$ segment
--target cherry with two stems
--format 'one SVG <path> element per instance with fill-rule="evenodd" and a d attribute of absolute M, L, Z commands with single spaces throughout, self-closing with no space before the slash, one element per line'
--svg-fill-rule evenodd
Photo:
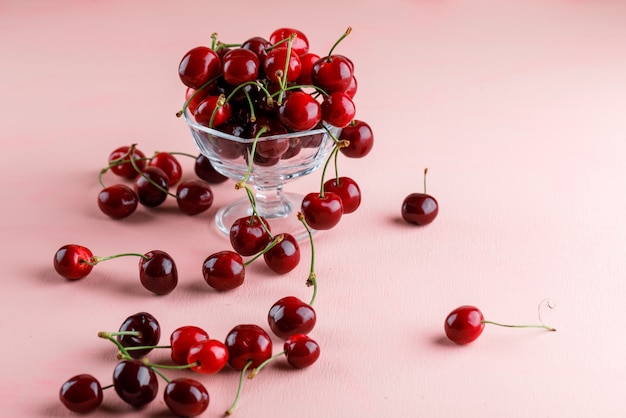
<path fill-rule="evenodd" d="M 426 192 L 426 175 L 429 169 L 425 168 L 424 171 L 424 193 L 411 193 L 403 201 L 401 209 L 401 214 L 404 220 L 409 223 L 422 226 L 429 224 L 436 218 L 439 209 L 437 200 Z"/>
<path fill-rule="evenodd" d="M 516 328 L 539 328 L 551 331 L 557 331 L 553 327 L 545 325 L 541 319 L 540 310 L 544 303 L 551 309 L 554 307 L 551 301 L 545 300 L 539 304 L 538 311 L 540 324 L 521 325 L 511 324 L 505 324 L 484 319 L 482 312 L 474 306 L 468 305 L 464 305 L 457 308 L 452 311 L 447 315 L 444 326 L 445 333 L 448 339 L 460 345 L 468 344 L 474 341 L 481 335 L 486 324 L 490 324 L 503 327 Z"/>

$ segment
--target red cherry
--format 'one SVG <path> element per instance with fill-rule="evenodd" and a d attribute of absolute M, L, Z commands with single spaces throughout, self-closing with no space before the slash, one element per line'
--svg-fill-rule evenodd
<path fill-rule="evenodd" d="M 264 62 L 264 71 L 267 79 L 272 83 L 277 83 L 286 76 L 283 75 L 288 58 L 287 56 L 288 50 L 287 48 L 275 48 L 269 51 Z M 288 82 L 295 82 L 300 74 L 302 67 L 299 57 L 292 49 L 289 55 L 289 63 L 288 61 L 286 80 Z"/>
<path fill-rule="evenodd" d="M 147 207 L 156 207 L 162 204 L 166 199 L 168 195 L 165 191 L 169 189 L 168 177 L 164 171 L 157 167 L 149 166 L 142 173 L 135 181 L 134 190 L 138 197 L 139 203 Z M 161 187 L 155 186 L 155 184 Z"/>
<path fill-rule="evenodd" d="M 453 310 L 446 318 L 444 327 L 447 337 L 452 341 L 458 344 L 466 344 L 478 339 L 484 328 L 484 318 L 482 312 L 474 306 L 464 305 Z"/>
<path fill-rule="evenodd" d="M 345 57 L 340 55 L 332 55 L 318 59 L 312 67 L 312 73 L 311 73 L 313 84 L 319 87 L 327 93 L 330 94 L 338 91 L 343 92 L 347 91 L 352 82 L 353 72 L 353 63 Z"/>
<path fill-rule="evenodd" d="M 207 47 L 200 46 L 192 49 L 183 56 L 179 65 L 179 75 L 182 82 L 187 86 L 195 89 L 199 88 L 210 80 L 218 76 L 221 71 L 221 62 L 220 58 L 216 52 Z"/>
<path fill-rule="evenodd" d="M 349 146 L 340 148 L 340 151 L 346 156 L 352 158 L 361 158 L 366 156 L 372 149 L 374 142 L 374 137 L 371 127 L 365 122 L 359 120 L 355 120 L 342 129 L 338 139 L 349 141 Z"/>
<path fill-rule="evenodd" d="M 254 81 L 257 79 L 260 65 L 259 58 L 253 51 L 245 48 L 235 48 L 226 53 L 223 58 L 223 76 L 225 81 L 233 86 L 237 86 L 244 83 Z"/>
<path fill-rule="evenodd" d="M 69 244 L 63 246 L 56 251 L 54 258 L 54 267 L 58 274 L 70 280 L 77 280 L 85 277 L 93 270 L 93 265 L 87 263 L 95 263 L 91 250 L 81 245 Z"/>
<path fill-rule="evenodd" d="M 218 184 L 228 180 L 228 177 L 218 172 L 214 167 L 209 158 L 201 154 L 195 159 L 194 170 L 195 174 L 201 179 L 211 184 Z"/>
<path fill-rule="evenodd" d="M 109 155 L 108 160 L 109 165 L 112 172 L 117 175 L 130 180 L 137 178 L 139 172 L 135 169 L 130 161 L 130 156 L 129 152 L 131 147 L 127 146 L 123 146 L 116 149 Z M 145 153 L 134 147 L 133 154 L 136 166 L 141 172 L 146 166 Z"/>
<path fill-rule="evenodd" d="M 345 92 L 352 100 L 354 97 L 358 89 L 358 83 L 356 78 L 353 74 L 350 84 L 346 90 L 345 91 Z"/>
<path fill-rule="evenodd" d="M 222 96 L 212 96 L 208 96 L 208 97 L 198 104 L 198 108 L 192 113 L 197 123 L 210 128 L 215 128 L 226 123 L 230 119 L 232 110 L 230 105 L 228 102 L 224 103 Z"/>
<path fill-rule="evenodd" d="M 177 204 L 183 213 L 190 215 L 195 215 L 203 212 L 209 209 L 212 205 L 214 199 L 211 187 L 204 181 L 197 179 L 183 181 L 177 188 L 176 195 Z"/>
<path fill-rule="evenodd" d="M 279 28 L 272 32 L 269 38 L 269 42 L 272 44 L 275 44 L 283 40 L 287 39 L 293 34 L 297 35 L 293 38 L 292 45 L 292 51 L 298 55 L 302 55 L 308 52 L 309 48 L 309 43 L 308 39 L 305 34 L 301 31 L 296 29 L 290 28 Z M 282 45 L 288 45 L 285 41 Z"/>
<path fill-rule="evenodd" d="M 283 239 L 277 244 L 264 253 L 264 258 L 265 262 L 270 269 L 279 274 L 285 274 L 296 268 L 300 260 L 300 249 L 296 239 L 291 234 L 283 233 Z"/>
<path fill-rule="evenodd" d="M 279 119 L 287 128 L 293 131 L 303 131 L 311 129 L 317 125 L 321 121 L 322 113 L 320 103 L 315 100 L 311 95 L 301 91 L 297 91 L 288 96 L 279 108 Z"/>
<path fill-rule="evenodd" d="M 296 81 L 297 85 L 312 85 L 313 83 L 311 75 L 313 65 L 320 58 L 319 55 L 310 52 L 299 56 L 301 63 L 301 71 Z"/>
<path fill-rule="evenodd" d="M 145 258 L 141 257 L 139 262 L 140 280 L 143 286 L 148 290 L 158 295 L 164 295 L 169 293 L 177 287 L 178 279 L 177 268 L 175 263 L 171 256 L 165 252 L 158 250 L 154 250 L 145 254 Z"/>
<path fill-rule="evenodd" d="M 225 344 L 220 341 L 209 339 L 211 340 L 202 341 L 190 346 L 187 358 L 187 364 L 192 364 L 197 363 L 197 365 L 192 367 L 193 371 L 204 374 L 214 374 L 219 372 L 227 364 L 229 357 L 229 352 Z"/>
<path fill-rule="evenodd" d="M 100 383 L 96 378 L 89 374 L 80 374 L 71 378 L 63 384 L 59 392 L 59 397 L 64 406 L 71 411 L 81 414 L 91 412 L 101 405 L 103 398 L 102 388 Z"/>
<path fill-rule="evenodd" d="M 191 88 L 187 88 L 185 95 L 185 99 L 187 103 L 187 108 L 189 112 L 193 114 L 197 108 L 200 103 L 210 95 L 219 95 L 215 87 L 216 83 L 212 83 L 211 85 L 205 87 L 200 90 L 196 90 Z"/>
<path fill-rule="evenodd" d="M 269 225 L 266 220 L 257 216 L 247 216 L 236 220 L 231 227 L 229 234 L 231 244 L 236 252 L 243 256 L 251 256 L 259 253 L 270 243 L 271 237 L 268 231 L 270 231 Z"/>
<path fill-rule="evenodd" d="M 164 401 L 172 413 L 178 416 L 185 417 L 194 417 L 202 414 L 209 407 L 210 398 L 207 390 L 203 384 L 193 379 L 185 378 L 177 378 L 168 382 L 164 391 Z"/>
<path fill-rule="evenodd" d="M 226 336 L 225 342 L 229 355 L 228 362 L 230 366 L 236 370 L 243 370 L 246 365 L 250 362 L 249 368 L 255 368 L 272 356 L 272 341 L 267 332 L 257 325 L 249 324 L 242 324 L 234 327 Z"/>
<path fill-rule="evenodd" d="M 340 196 L 331 192 L 324 193 L 323 196 L 316 192 L 306 194 L 303 199 L 301 207 L 301 211 L 307 223 L 312 229 L 319 230 L 327 230 L 332 228 L 338 224 L 341 219 L 343 212 L 343 208 L 342 201 Z"/>
<path fill-rule="evenodd" d="M 270 309 L 268 315 L 268 321 L 270 328 L 277 337 L 285 339 L 295 334 L 307 334 L 314 328 L 316 321 L 316 313 L 312 306 L 293 296 L 290 296 L 279 299 Z"/>
<path fill-rule="evenodd" d="M 109 186 L 101 190 L 98 195 L 98 206 L 101 211 L 108 216 L 114 219 L 121 219 L 127 217 L 135 211 L 138 205 L 138 197 L 132 189 L 126 185 L 122 184 L 118 184 Z"/>
<path fill-rule="evenodd" d="M 339 196 L 342 202 L 343 214 L 347 214 L 355 212 L 361 204 L 361 192 L 357 183 L 352 179 L 348 177 L 341 177 L 337 178 L 328 179 L 324 184 L 324 192 L 331 192 Z"/>
<path fill-rule="evenodd" d="M 183 365 L 188 363 L 187 359 L 190 348 L 198 343 L 209 340 L 209 335 L 205 330 L 199 327 L 190 325 L 188 326 L 182 326 L 173 331 L 170 336 L 171 356 L 172 361 L 177 364 Z"/>
<path fill-rule="evenodd" d="M 336 127 L 342 128 L 348 125 L 353 119 L 356 113 L 356 108 L 351 98 L 345 92 L 335 92 L 326 97 L 325 97 L 321 105 L 322 119 L 328 123 Z"/>
<path fill-rule="evenodd" d="M 141 408 L 151 402 L 156 398 L 158 391 L 158 381 L 155 373 L 150 367 L 139 360 L 121 360 L 114 369 L 113 378 L 113 385 L 116 392 L 121 399 L 125 402 L 136 408 Z"/>
<path fill-rule="evenodd" d="M 180 163 L 176 157 L 170 153 L 166 152 L 159 152 L 150 159 L 149 166 L 158 167 L 164 171 L 168 179 L 168 184 L 172 186 L 176 185 L 180 180 L 182 176 L 182 167 Z"/>
<path fill-rule="evenodd" d="M 119 331 L 124 334 L 117 336 L 117 340 L 123 347 L 147 347 L 156 346 L 160 340 L 161 332 L 161 328 L 159 323 L 153 315 L 147 312 L 139 312 L 126 318 L 120 326 Z M 152 350 L 152 348 L 143 348 L 135 350 L 129 350 L 130 356 L 136 359 L 142 358 Z M 139 335 L 128 334 L 128 332 L 137 332 Z"/>
<path fill-rule="evenodd" d="M 438 203 L 435 198 L 425 193 L 413 193 L 408 195 L 404 200 L 401 209 L 401 213 L 403 218 L 406 222 L 418 225 L 426 225 L 432 222 L 436 217 L 438 213 Z M 425 178 L 427 173 L 427 168 L 424 171 L 424 191 L 426 188 Z"/>
<path fill-rule="evenodd" d="M 263 64 L 267 55 L 267 51 L 272 45 L 269 41 L 262 37 L 257 37 L 250 38 L 242 43 L 241 48 L 250 50 L 256 54 L 259 60 L 260 64 L 260 69 L 263 69 Z"/>
<path fill-rule="evenodd" d="M 320 355 L 320 348 L 317 342 L 306 335 L 300 334 L 296 334 L 287 339 L 284 344 L 284 349 L 287 361 L 292 367 L 300 369 L 310 366 L 317 361 Z"/>
<path fill-rule="evenodd" d="M 245 267 L 242 258 L 238 253 L 231 251 L 221 251 L 208 256 L 203 263 L 202 270 L 204 278 L 208 285 L 217 290 L 224 291 L 233 289 L 242 285 L 245 277 Z"/>

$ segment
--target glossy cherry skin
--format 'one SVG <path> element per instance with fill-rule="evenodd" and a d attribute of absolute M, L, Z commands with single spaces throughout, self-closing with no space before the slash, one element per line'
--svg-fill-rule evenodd
<path fill-rule="evenodd" d="M 101 190 L 98 195 L 98 206 L 101 211 L 108 216 L 114 219 L 121 219 L 127 217 L 135 211 L 139 203 L 137 194 L 129 187 L 124 184 L 116 184 L 107 187 Z"/>
<path fill-rule="evenodd" d="M 261 65 L 259 69 L 263 69 L 263 64 L 267 55 L 267 50 L 272 46 L 270 42 L 264 38 L 259 36 L 250 38 L 242 43 L 241 48 L 250 50 L 256 54 L 258 58 Z"/>
<path fill-rule="evenodd" d="M 266 264 L 270 269 L 279 274 L 285 274 L 296 268 L 300 260 L 300 249 L 296 239 L 291 234 L 283 233 L 283 240 L 264 253 L 264 259 Z"/>
<path fill-rule="evenodd" d="M 356 113 L 356 108 L 351 98 L 345 92 L 335 92 L 326 97 L 325 97 L 321 105 L 322 115 L 322 119 L 328 123 L 336 127 L 342 128 L 348 125 L 353 119 Z"/>
<path fill-rule="evenodd" d="M 343 128 L 339 136 L 339 140 L 345 140 L 349 141 L 349 146 L 340 148 L 340 152 L 346 156 L 352 158 L 363 158 L 371 152 L 374 142 L 374 136 L 371 127 L 365 122 L 359 120 L 355 120 L 347 126 Z"/>
<path fill-rule="evenodd" d="M 178 71 L 180 79 L 186 86 L 197 89 L 220 74 L 221 70 L 221 62 L 220 58 L 216 52 L 207 47 L 199 46 L 188 51 L 181 60 Z"/>
<path fill-rule="evenodd" d="M 157 167 L 147 167 L 135 181 L 134 186 L 134 190 L 138 197 L 139 202 L 144 206 L 153 208 L 162 204 L 166 199 L 168 195 L 165 191 L 169 189 L 168 177 L 164 171 Z M 156 183 L 160 188 L 156 187 Z"/>
<path fill-rule="evenodd" d="M 331 55 L 331 56 L 323 57 L 314 63 L 311 72 L 313 84 L 319 87 L 329 94 L 336 92 L 345 92 L 351 84 L 353 75 L 353 63 L 345 57 L 340 55 Z"/>
<path fill-rule="evenodd" d="M 308 367 L 316 362 L 320 355 L 320 348 L 317 342 L 306 335 L 302 334 L 297 334 L 288 338 L 284 343 L 284 349 L 287 362 L 293 367 L 299 369 Z"/>
<path fill-rule="evenodd" d="M 311 74 L 312 68 L 315 62 L 320 59 L 319 55 L 309 52 L 299 56 L 301 63 L 301 71 L 299 76 L 296 81 L 297 84 L 302 85 L 313 85 Z"/>
<path fill-rule="evenodd" d="M 176 288 L 178 281 L 178 276 L 176 264 L 170 255 L 163 251 L 158 250 L 154 250 L 144 254 L 149 259 L 140 258 L 139 264 L 140 280 L 143 286 L 148 290 L 158 295 L 164 295 L 169 293 Z"/>
<path fill-rule="evenodd" d="M 194 117 L 197 123 L 210 128 L 216 128 L 228 122 L 232 114 L 231 105 L 227 102 L 223 104 L 220 104 L 220 96 L 211 95 L 199 103 L 193 114 Z"/>
<path fill-rule="evenodd" d="M 249 368 L 253 369 L 272 356 L 272 341 L 267 332 L 257 325 L 249 324 L 242 324 L 234 327 L 226 336 L 225 343 L 229 353 L 228 364 L 236 370 L 242 370 L 250 362 Z"/>
<path fill-rule="evenodd" d="M 477 339 L 481 334 L 485 326 L 482 312 L 476 307 L 468 305 L 463 305 L 450 312 L 446 318 L 444 325 L 446 336 L 452 341 L 458 344 L 467 344 Z"/>
<path fill-rule="evenodd" d="M 322 196 L 317 191 L 304 196 L 301 206 L 301 211 L 307 223 L 312 229 L 319 230 L 327 230 L 332 228 L 340 222 L 343 212 L 343 204 L 340 196 L 331 192 L 326 193 Z"/>
<path fill-rule="evenodd" d="M 255 216 L 247 216 L 236 220 L 230 228 L 229 236 L 232 247 L 238 253 L 243 256 L 251 256 L 259 253 L 269 244 L 271 240 L 269 224 L 262 218 Z"/>
<path fill-rule="evenodd" d="M 203 384 L 196 380 L 187 378 L 178 378 L 170 381 L 164 390 L 164 401 L 170 410 L 176 415 L 182 417 L 194 417 L 202 414 L 208 408 L 210 401 L 209 393 Z"/>
<path fill-rule="evenodd" d="M 418 225 L 426 225 L 432 222 L 436 217 L 438 213 L 438 203 L 435 198 L 427 194 L 421 193 L 412 193 L 407 196 L 402 203 L 401 212 L 403 218 L 406 222 Z"/>
<path fill-rule="evenodd" d="M 275 44 L 285 39 L 289 38 L 293 34 L 297 35 L 292 39 L 292 51 L 299 56 L 304 54 L 308 52 L 309 48 L 309 42 L 307 37 L 302 31 L 292 28 L 283 27 L 275 30 L 270 34 L 269 41 L 271 44 Z M 287 42 L 285 42 L 280 45 L 287 46 Z"/>
<path fill-rule="evenodd" d="M 311 129 L 317 125 L 321 121 L 322 115 L 321 106 L 319 102 L 314 99 L 311 95 L 300 91 L 291 94 L 282 104 L 279 108 L 279 118 L 282 124 L 292 131 L 303 131 Z"/>
<path fill-rule="evenodd" d="M 100 406 L 103 400 L 103 394 L 101 384 L 96 378 L 89 374 L 80 374 L 71 378 L 63 384 L 59 392 L 59 396 L 60 400 L 67 409 L 77 413 L 88 413 Z"/>
<path fill-rule="evenodd" d="M 280 338 L 285 339 L 296 334 L 307 334 L 314 328 L 316 321 L 316 313 L 312 306 L 293 296 L 289 296 L 279 299 L 270 309 L 268 315 L 268 321 L 270 328 L 274 334 Z"/>
<path fill-rule="evenodd" d="M 187 364 L 187 358 L 190 347 L 198 343 L 209 340 L 209 334 L 202 328 L 195 326 L 182 326 L 174 330 L 170 335 L 171 358 L 174 363 L 182 365 Z"/>
<path fill-rule="evenodd" d="M 87 263 L 94 263 L 93 255 L 90 249 L 80 245 L 68 244 L 59 248 L 55 254 L 53 264 L 57 273 L 69 280 L 77 280 L 85 277 L 93 270 L 93 266 Z"/>
<path fill-rule="evenodd" d="M 233 289 L 242 285 L 245 278 L 245 269 L 242 257 L 238 253 L 231 251 L 221 251 L 208 256 L 205 260 L 202 267 L 203 276 L 208 285 L 217 290 L 224 291 Z"/>
<path fill-rule="evenodd" d="M 140 336 L 130 335 L 118 335 L 117 339 L 120 344 L 125 347 L 154 346 L 158 344 L 161 334 L 161 329 L 160 325 L 155 317 L 149 313 L 145 312 L 140 312 L 126 318 L 119 328 L 119 332 L 132 331 L 140 332 Z M 153 349 L 150 348 L 135 350 L 129 350 L 130 356 L 136 359 L 142 358 Z"/>
<path fill-rule="evenodd" d="M 193 114 L 197 108 L 200 103 L 210 95 L 218 95 L 219 93 L 215 87 L 217 83 L 213 83 L 201 89 L 197 90 L 191 88 L 187 88 L 185 95 L 185 99 L 187 104 L 187 108 L 190 113 Z"/>
<path fill-rule="evenodd" d="M 225 182 L 228 178 L 228 177 L 218 172 L 214 167 L 209 158 L 201 154 L 195 159 L 194 170 L 195 174 L 201 179 L 211 184 L 217 184 Z"/>
<path fill-rule="evenodd" d="M 182 176 L 182 167 L 180 163 L 176 157 L 170 153 L 166 152 L 159 152 L 150 159 L 149 166 L 153 166 L 162 169 L 165 173 L 168 179 L 168 184 L 171 186 L 176 185 L 180 180 Z"/>
<path fill-rule="evenodd" d="M 116 366 L 113 373 L 113 383 L 115 391 L 122 400 L 136 408 L 141 408 L 151 402 L 156 398 L 158 391 L 158 381 L 155 372 L 148 366 L 139 360 L 122 360 Z"/>
<path fill-rule="evenodd" d="M 331 192 L 339 196 L 342 202 L 343 214 L 347 214 L 355 212 L 361 204 L 361 192 L 357 183 L 352 179 L 348 177 L 341 177 L 337 178 L 328 179 L 324 184 L 324 192 Z"/>
<path fill-rule="evenodd" d="M 251 50 L 244 48 L 235 48 L 226 53 L 223 58 L 223 76 L 225 81 L 231 85 L 236 86 L 248 82 L 255 81 L 258 75 L 260 64 L 258 56 Z"/>
<path fill-rule="evenodd" d="M 137 178 L 139 172 L 135 169 L 130 161 L 129 146 L 123 146 L 116 149 L 109 155 L 108 160 L 110 166 L 110 170 L 117 175 L 130 180 Z M 146 167 L 147 163 L 145 159 L 145 154 L 137 148 L 134 148 L 133 153 L 136 167 L 141 171 Z"/>
<path fill-rule="evenodd" d="M 283 73 L 288 59 L 287 55 L 288 51 L 287 48 L 280 47 L 272 49 L 267 55 L 264 61 L 264 72 L 267 79 L 272 83 L 278 83 L 278 81 L 284 77 Z M 302 66 L 298 55 L 292 51 L 289 56 L 289 60 L 287 68 L 287 73 L 286 78 L 287 82 L 295 82 L 301 72 Z"/>
<path fill-rule="evenodd" d="M 193 216 L 206 211 L 212 206 L 214 198 L 212 190 L 208 183 L 198 179 L 182 181 L 177 188 L 176 195 L 177 205 L 183 213 Z"/>
<path fill-rule="evenodd" d="M 202 341 L 190 346 L 187 358 L 187 364 L 192 364 L 197 363 L 197 365 L 191 368 L 193 371 L 204 374 L 214 374 L 219 372 L 228 363 L 229 353 L 225 344 L 219 340 L 209 339 L 211 340 Z"/>

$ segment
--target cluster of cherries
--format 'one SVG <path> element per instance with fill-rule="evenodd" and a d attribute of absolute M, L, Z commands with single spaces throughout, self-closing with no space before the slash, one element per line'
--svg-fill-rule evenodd
<path fill-rule="evenodd" d="M 133 144 L 116 148 L 108 157 L 108 165 L 100 171 L 98 179 L 102 188 L 98 195 L 98 206 L 101 211 L 108 216 L 115 219 L 125 218 L 135 212 L 139 204 L 149 208 L 159 207 L 170 196 L 176 199 L 177 205 L 183 213 L 190 215 L 196 215 L 209 209 L 213 202 L 213 194 L 210 184 L 218 184 L 228 179 L 214 169 L 209 159 L 201 154 L 197 156 L 179 152 L 156 152 L 148 159 L 142 151 Z M 177 155 L 190 157 L 194 159 L 194 171 L 197 177 L 190 179 L 182 180 L 183 169 Z M 132 182 L 132 187 L 123 182 L 105 186 L 103 179 L 104 174 L 109 171 L 128 182 Z M 169 192 L 172 187 L 176 187 L 176 193 Z"/>
<path fill-rule="evenodd" d="M 179 377 L 171 380 L 165 375 L 164 370 L 187 369 L 198 374 L 209 375 L 217 373 L 227 366 L 241 372 L 237 393 L 231 406 L 225 413 L 231 415 L 237 406 L 245 377 L 252 378 L 269 363 L 284 356 L 288 364 L 297 369 L 305 368 L 316 362 L 320 354 L 320 346 L 305 333 L 300 333 L 296 330 L 275 332 L 278 337 L 284 339 L 282 351 L 274 355 L 272 337 L 261 327 L 254 324 L 241 324 L 232 328 L 223 340 L 211 338 L 203 328 L 192 325 L 181 326 L 170 334 L 169 345 L 158 345 L 161 338 L 161 327 L 156 318 L 148 312 L 140 312 L 126 318 L 116 332 L 99 332 L 98 336 L 114 343 L 118 350 L 118 361 L 112 373 L 112 383 L 104 387 L 93 374 L 84 373 L 72 377 L 62 384 L 59 393 L 60 400 L 69 410 L 79 413 L 86 413 L 96 410 L 104 400 L 103 391 L 112 387 L 122 401 L 138 410 L 155 400 L 159 392 L 159 376 L 166 384 L 163 393 L 163 400 L 171 412 L 178 416 L 189 417 L 201 415 L 209 407 L 210 395 L 204 384 L 194 377 Z M 146 356 L 154 349 L 169 350 L 171 361 L 160 364 L 151 362 Z M 270 325 L 276 320 L 270 316 Z"/>

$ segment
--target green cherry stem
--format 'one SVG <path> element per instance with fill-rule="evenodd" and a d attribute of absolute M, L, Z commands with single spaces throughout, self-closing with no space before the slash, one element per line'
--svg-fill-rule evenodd
<path fill-rule="evenodd" d="M 313 286 L 313 293 L 309 305 L 312 306 L 316 298 L 317 294 L 317 277 L 315 271 L 315 253 L 313 236 L 312 231 L 310 227 L 307 223 L 304 216 L 301 212 L 298 212 L 297 216 L 300 221 L 303 225 L 307 232 L 309 238 L 311 249 L 311 258 L 310 271 L 306 283 L 307 286 Z"/>
<path fill-rule="evenodd" d="M 129 154 L 131 157 L 130 162 L 134 169 L 142 176 L 151 184 L 161 191 L 172 197 L 177 198 L 177 196 L 166 189 L 162 187 L 147 176 L 137 165 L 134 158 L 134 151 L 137 144 L 132 144 L 129 150 Z"/>
<path fill-rule="evenodd" d="M 117 258 L 129 256 L 140 257 L 145 260 L 149 260 L 150 258 L 144 254 L 136 253 L 123 253 L 109 256 L 92 256 L 91 261 L 83 260 L 81 261 L 89 265 L 94 266 L 101 262 Z"/>
<path fill-rule="evenodd" d="M 522 325 L 512 324 L 505 324 L 487 320 L 482 320 L 481 323 L 486 324 L 490 324 L 503 327 L 516 328 L 540 328 L 545 329 L 551 331 L 555 331 L 557 330 L 553 327 L 542 324 L 526 324 Z"/>
<path fill-rule="evenodd" d="M 261 251 L 257 254 L 255 255 L 244 263 L 244 267 L 246 267 L 263 255 L 272 248 L 284 240 L 284 234 L 278 234 L 280 235 L 275 236 L 269 244 Z"/>
<path fill-rule="evenodd" d="M 232 405 L 231 406 L 225 413 L 226 416 L 229 416 L 233 414 L 236 407 L 240 399 L 244 381 L 244 378 L 248 369 L 252 363 L 252 359 L 246 363 L 246 364 L 242 370 L 240 375 L 239 382 L 236 395 Z"/>
<path fill-rule="evenodd" d="M 102 188 L 105 188 L 105 186 L 102 178 L 106 172 L 107 172 L 113 167 L 127 163 L 131 163 L 130 159 L 126 159 L 128 154 L 127 154 L 111 161 L 109 165 L 103 168 L 99 172 L 98 177 L 98 181 Z M 144 157 L 138 160 L 144 161 L 148 161 L 151 159 Z"/>
<path fill-rule="evenodd" d="M 348 27 L 342 36 L 334 43 L 329 52 L 327 57 L 327 61 L 330 62 L 331 60 L 331 58 L 330 58 L 332 54 L 335 49 L 343 39 L 344 39 L 351 33 L 352 29 L 351 27 Z"/>
<path fill-rule="evenodd" d="M 139 337 L 141 337 L 141 332 L 137 331 L 124 331 L 112 332 L 100 331 L 97 335 L 101 338 L 107 339 L 116 345 L 117 348 L 124 358 L 131 358 L 128 350 L 114 337 L 124 335 L 129 335 Z"/>
<path fill-rule="evenodd" d="M 176 117 L 180 117 L 184 114 L 193 98 L 201 91 L 206 88 L 214 82 L 221 77 L 221 74 L 211 79 L 195 90 L 193 94 L 187 99 L 183 105 L 183 107 L 176 113 Z"/>
<path fill-rule="evenodd" d="M 281 357 L 286 354 L 286 350 L 276 354 L 269 358 L 263 362 L 258 366 L 252 370 L 250 374 L 248 375 L 248 379 L 251 379 L 255 377 L 266 365 L 275 360 Z"/>

